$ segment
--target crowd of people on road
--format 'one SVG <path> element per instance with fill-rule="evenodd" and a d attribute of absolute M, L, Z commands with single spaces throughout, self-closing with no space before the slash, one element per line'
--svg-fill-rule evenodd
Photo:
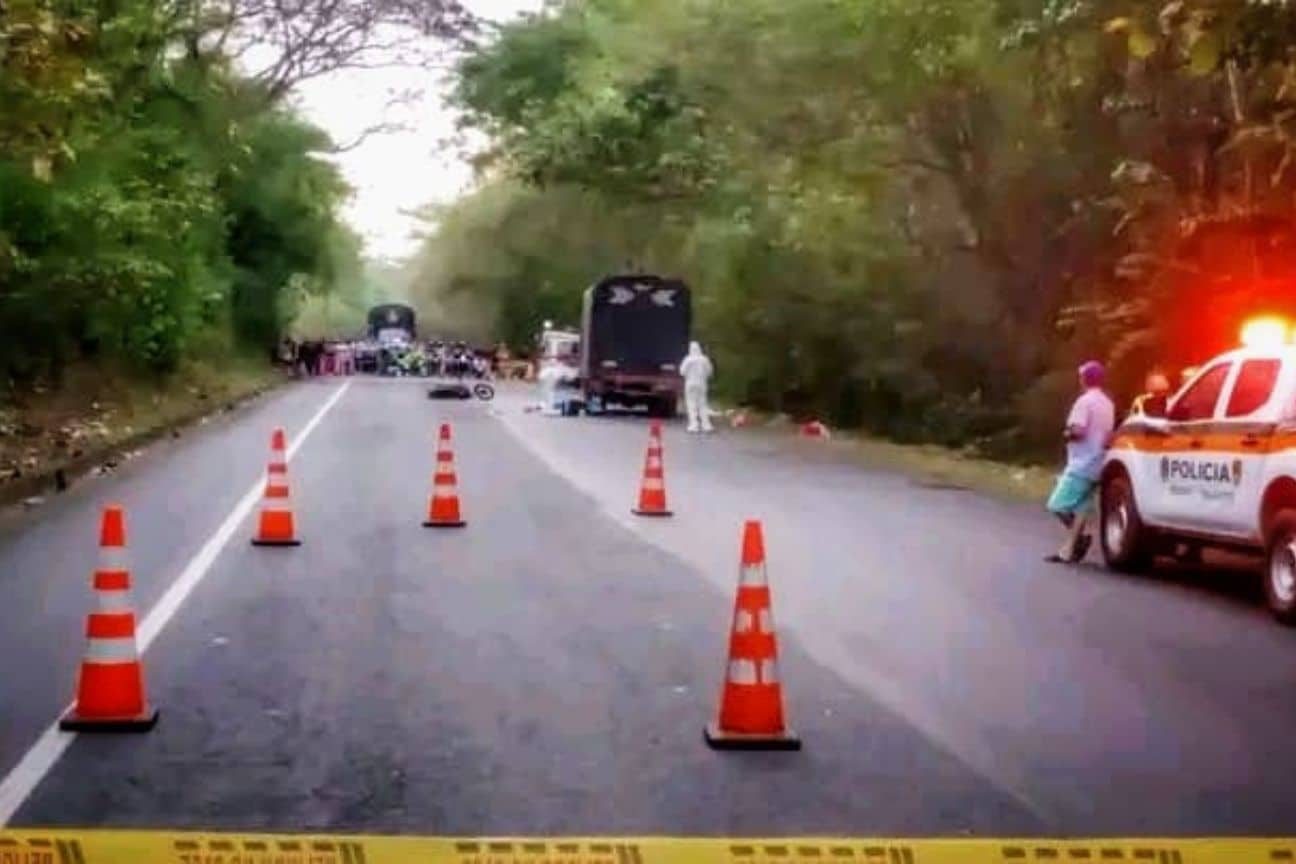
<path fill-rule="evenodd" d="M 277 349 L 275 357 L 276 362 L 288 368 L 296 375 L 302 377 L 312 377 L 322 375 L 351 375 L 357 371 L 356 357 L 362 349 L 362 343 L 344 340 L 329 340 L 307 339 L 299 342 L 289 337 L 284 337 Z"/>
<path fill-rule="evenodd" d="M 274 362 L 290 370 L 296 377 L 312 377 L 326 375 L 351 375 L 363 372 L 412 376 L 475 377 L 482 378 L 490 376 L 494 371 L 501 353 L 487 355 L 475 350 L 464 341 L 439 341 L 380 344 L 368 341 L 307 339 L 299 341 L 285 336 L 274 350 Z"/>

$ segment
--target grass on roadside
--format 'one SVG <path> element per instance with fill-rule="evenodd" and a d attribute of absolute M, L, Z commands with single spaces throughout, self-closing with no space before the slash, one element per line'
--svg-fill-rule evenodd
<path fill-rule="evenodd" d="M 1056 479 L 1057 468 L 1007 463 L 973 455 L 965 451 L 937 445 L 902 444 L 850 431 L 833 430 L 834 444 L 849 452 L 870 467 L 899 472 L 911 476 L 920 482 L 961 487 L 1004 498 L 1039 502 L 1046 499 Z M 796 429 L 785 417 L 777 418 L 749 409 L 743 409 L 755 428 L 791 435 L 796 434 Z M 724 414 L 733 413 L 729 408 Z"/>
<path fill-rule="evenodd" d="M 844 438 L 867 464 L 912 475 L 924 482 L 962 487 L 1002 497 L 1040 502 L 1046 499 L 1056 478 L 1056 469 L 1037 466 L 1015 465 L 967 455 L 957 450 L 933 445 L 899 444 L 882 440 L 851 435 Z"/>
<path fill-rule="evenodd" d="M 31 494 L 44 487 L 59 468 L 74 473 L 120 449 L 134 446 L 174 428 L 231 405 L 282 380 L 282 374 L 259 359 L 230 354 L 218 362 L 191 360 L 164 381 L 148 381 L 100 367 L 81 366 L 68 370 L 58 388 L 40 387 L 21 393 L 10 393 L 0 405 L 0 501 Z"/>

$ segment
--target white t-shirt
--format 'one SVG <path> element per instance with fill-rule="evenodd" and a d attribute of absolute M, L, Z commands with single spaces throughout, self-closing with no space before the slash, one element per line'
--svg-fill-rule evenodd
<path fill-rule="evenodd" d="M 1110 398 L 1097 386 L 1086 390 L 1074 403 L 1067 419 L 1067 426 L 1076 428 L 1082 436 L 1067 443 L 1067 456 L 1066 473 L 1095 481 L 1100 475 L 1107 444 L 1115 426 L 1115 408 Z"/>

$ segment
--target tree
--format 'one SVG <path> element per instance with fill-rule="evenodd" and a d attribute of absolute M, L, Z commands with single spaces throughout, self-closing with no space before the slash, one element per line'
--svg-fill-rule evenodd
<path fill-rule="evenodd" d="M 0 372 L 18 381 L 58 375 L 66 364 L 84 359 L 166 374 L 199 345 L 238 338 L 259 351 L 281 331 L 301 291 L 331 292 L 355 270 L 359 247 L 337 216 L 347 191 L 335 169 L 313 155 L 332 146 L 325 136 L 267 100 L 264 86 L 230 72 L 228 58 L 176 55 L 176 24 L 148 0 L 52 6 L 31 0 L 13 0 L 0 22 L 0 298 Z"/>

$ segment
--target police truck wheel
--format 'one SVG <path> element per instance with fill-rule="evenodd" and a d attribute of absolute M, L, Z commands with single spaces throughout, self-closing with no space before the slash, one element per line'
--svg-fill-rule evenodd
<path fill-rule="evenodd" d="M 1272 614 L 1282 623 L 1291 626 L 1296 625 L 1296 510 L 1281 510 L 1274 518 L 1270 529 L 1267 551 L 1264 584 L 1267 603 Z"/>
<path fill-rule="evenodd" d="M 1109 567 L 1124 572 L 1138 572 L 1150 566 L 1152 558 L 1150 533 L 1141 521 L 1131 485 L 1127 477 L 1122 474 L 1117 474 L 1105 480 L 1102 485 L 1099 532 L 1104 559 Z"/>

